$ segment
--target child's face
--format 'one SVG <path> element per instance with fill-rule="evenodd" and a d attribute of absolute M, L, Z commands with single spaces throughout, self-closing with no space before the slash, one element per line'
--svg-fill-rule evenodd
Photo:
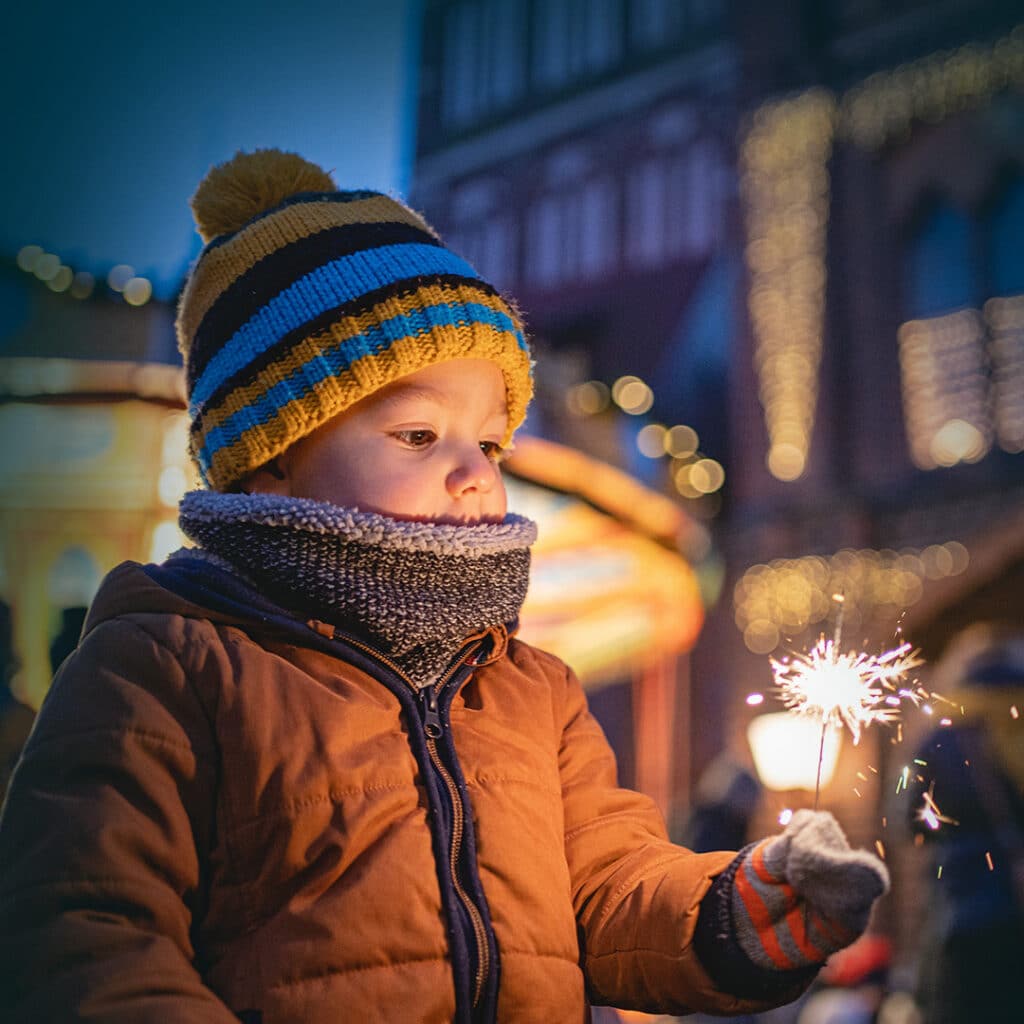
<path fill-rule="evenodd" d="M 353 406 L 311 434 L 295 443 L 276 462 L 281 479 L 264 467 L 249 478 L 248 490 L 307 498 L 402 519 L 468 524 L 501 521 L 506 513 L 506 495 L 499 468 L 500 445 L 507 428 L 506 395 L 503 375 L 493 362 L 482 359 L 458 359 L 426 367 L 396 381 Z"/>

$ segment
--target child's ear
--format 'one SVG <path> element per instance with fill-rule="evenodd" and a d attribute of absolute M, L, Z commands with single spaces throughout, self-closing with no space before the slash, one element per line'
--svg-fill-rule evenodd
<path fill-rule="evenodd" d="M 244 493 L 264 493 L 280 495 L 290 495 L 290 482 L 288 475 L 279 458 L 273 458 L 241 481 L 238 488 Z"/>

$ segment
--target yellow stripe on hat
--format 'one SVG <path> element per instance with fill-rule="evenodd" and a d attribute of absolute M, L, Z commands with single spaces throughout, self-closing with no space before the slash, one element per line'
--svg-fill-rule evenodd
<path fill-rule="evenodd" d="M 234 443 L 212 452 L 208 476 L 212 487 L 226 489 L 285 450 L 299 438 L 307 435 L 366 396 L 376 392 L 389 383 L 426 366 L 458 358 L 482 358 L 496 362 L 505 379 L 508 405 L 508 428 L 502 443 L 507 444 L 524 418 L 531 391 L 529 354 L 519 346 L 516 335 L 479 321 L 460 326 L 434 327 L 426 336 L 398 338 L 385 351 L 364 356 L 343 373 L 316 382 L 307 393 L 283 405 L 269 422 L 252 425 Z M 225 413 L 220 407 L 215 411 L 220 420 L 248 404 L 244 401 L 234 402 L 234 392 L 228 399 L 233 409 Z M 201 416 L 201 429 L 192 440 L 198 449 L 211 424 Z M 324 342 L 309 338 L 311 352 L 320 353 Z"/>
<path fill-rule="evenodd" d="M 191 344 L 203 318 L 223 291 L 261 260 L 284 246 L 327 229 L 361 223 L 404 223 L 436 235 L 427 223 L 417 214 L 385 195 L 373 196 L 348 202 L 313 200 L 286 206 L 255 221 L 221 244 L 207 250 L 201 257 L 190 277 L 179 304 L 177 327 L 179 345 Z"/>
<path fill-rule="evenodd" d="M 344 316 L 328 327 L 299 341 L 280 358 L 263 369 L 249 384 L 232 389 L 223 401 L 202 416 L 202 428 L 204 433 L 220 425 L 242 407 L 253 405 L 275 385 L 286 379 L 301 366 L 322 355 L 325 349 L 333 348 L 378 326 L 383 322 L 399 316 L 407 316 L 427 307 L 462 302 L 471 302 L 507 315 L 518 325 L 518 320 L 503 299 L 487 291 L 475 288 L 469 283 L 452 284 L 435 283 L 421 286 L 411 293 L 391 296 L 357 315 Z M 424 354 L 415 370 L 432 361 L 425 355 L 430 333 L 440 328 L 432 326 L 412 339 L 424 346 Z"/>

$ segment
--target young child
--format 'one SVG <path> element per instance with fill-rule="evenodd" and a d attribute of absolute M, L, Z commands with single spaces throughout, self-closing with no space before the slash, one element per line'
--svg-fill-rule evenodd
<path fill-rule="evenodd" d="M 791 1000 L 805 988 L 827 956 L 859 935 L 888 877 L 871 854 L 850 850 L 832 816 L 800 811 L 783 834 L 739 852 L 696 854 L 671 844 L 652 801 L 617 786 L 613 755 L 570 668 L 513 636 L 526 588 L 534 524 L 508 512 L 498 463 L 532 396 L 530 353 L 516 312 L 409 209 L 382 193 L 337 191 L 329 175 L 293 154 L 258 150 L 211 170 L 192 201 L 205 246 L 181 296 L 178 324 L 190 399 L 192 450 L 208 488 L 183 499 L 180 524 L 196 545 L 158 566 L 124 563 L 107 577 L 95 599 L 78 648 L 58 674 L 16 771 L 0 825 L 0 1001 L 10 1022 L 393 1022 L 584 1022 L 591 1003 L 662 1012 L 742 1013 Z"/>

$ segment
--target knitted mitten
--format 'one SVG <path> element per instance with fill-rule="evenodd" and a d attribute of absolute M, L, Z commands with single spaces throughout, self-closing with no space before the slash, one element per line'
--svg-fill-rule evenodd
<path fill-rule="evenodd" d="M 884 864 L 870 852 L 851 849 L 837 821 L 830 813 L 799 810 L 781 835 L 758 843 L 743 853 L 732 882 L 731 915 L 738 942 L 750 960 L 764 969 L 788 970 L 823 963 L 831 953 L 852 943 L 865 929 L 874 900 L 889 888 L 889 876 Z"/>

